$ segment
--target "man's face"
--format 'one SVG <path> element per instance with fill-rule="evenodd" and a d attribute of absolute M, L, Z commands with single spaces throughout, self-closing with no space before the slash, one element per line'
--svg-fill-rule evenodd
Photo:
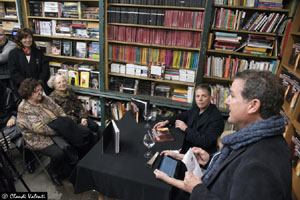
<path fill-rule="evenodd" d="M 239 130 L 243 128 L 247 125 L 248 119 L 248 110 L 247 112 L 248 105 L 248 101 L 244 99 L 243 98 L 241 94 L 242 91 L 244 87 L 245 81 L 241 79 L 235 79 L 230 89 L 230 94 L 226 100 L 225 102 L 229 107 L 229 115 L 228 122 L 233 123 L 237 128 Z"/>
<path fill-rule="evenodd" d="M 197 89 L 195 93 L 195 100 L 197 105 L 200 110 L 204 110 L 209 106 L 211 101 L 211 97 L 206 89 L 205 89 L 199 88 L 201 89 Z"/>
<path fill-rule="evenodd" d="M 6 35 L 5 35 L 3 30 L 0 30 L 0 46 L 3 46 L 5 44 L 6 40 Z"/>

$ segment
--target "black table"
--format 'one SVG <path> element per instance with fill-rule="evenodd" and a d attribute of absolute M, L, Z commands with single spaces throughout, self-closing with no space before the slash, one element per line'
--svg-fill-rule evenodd
<path fill-rule="evenodd" d="M 143 144 L 143 137 L 146 132 L 143 124 L 137 124 L 128 112 L 117 124 L 120 129 L 121 135 L 120 153 L 115 155 L 113 145 L 111 144 L 106 152 L 102 155 L 102 146 L 101 142 L 97 143 L 85 157 L 77 164 L 76 168 L 72 174 L 71 179 L 74 186 L 75 193 L 79 193 L 95 189 L 102 194 L 108 197 L 129 200 L 158 200 L 163 199 L 168 200 L 171 189 L 171 186 L 155 178 L 153 172 L 154 168 L 158 167 L 159 162 L 157 160 L 152 169 L 145 166 L 148 159 L 144 158 L 144 154 L 146 150 Z M 176 141 L 168 142 L 156 143 L 151 152 L 161 151 L 167 149 L 177 149 L 181 148 L 184 137 L 183 133 L 179 129 L 171 128 L 171 131 Z"/>

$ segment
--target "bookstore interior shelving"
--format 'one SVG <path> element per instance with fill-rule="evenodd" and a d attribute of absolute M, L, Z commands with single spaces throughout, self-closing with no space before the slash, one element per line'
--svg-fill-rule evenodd
<path fill-rule="evenodd" d="M 18 0 L 0 0 L 0 28 L 1 26 L 4 30 L 6 34 L 11 35 L 14 28 L 16 29 L 20 28 L 22 24 L 21 25 L 22 19 L 20 13 L 19 13 L 21 9 L 20 8 L 20 1 Z"/>
<path fill-rule="evenodd" d="M 300 61 L 299 63 L 300 55 L 300 5 L 298 5 L 294 19 L 289 25 L 290 27 L 289 35 L 288 35 L 285 48 L 282 56 L 282 60 L 279 71 L 279 76 L 283 84 L 286 88 L 285 99 L 283 107 L 283 113 L 282 113 L 285 117 L 287 126 L 286 127 L 285 137 L 290 147 L 292 154 L 293 178 L 292 177 L 293 185 L 293 192 L 297 199 L 300 199 L 300 190 L 299 192 L 300 184 L 300 105 L 299 101 L 300 81 Z"/>
<path fill-rule="evenodd" d="M 201 81 L 215 85 L 213 92 L 216 97 L 215 102 L 221 108 L 226 109 L 224 102 L 229 93 L 229 86 L 232 81 L 232 77 L 239 71 L 246 69 L 268 70 L 275 74 L 277 73 L 279 65 L 277 46 L 280 46 L 283 40 L 286 23 L 283 22 L 289 15 L 291 5 L 286 4 L 277 8 L 263 8 L 259 5 L 255 5 L 253 1 L 224 1 L 218 4 L 216 0 L 213 6 L 207 47 L 205 63 L 202 70 L 203 74 Z M 246 5 L 251 2 L 253 4 Z"/>
<path fill-rule="evenodd" d="M 100 66 L 103 66 L 104 57 L 102 52 L 103 44 L 103 4 L 97 0 L 78 0 L 72 1 L 68 0 L 44 1 L 37 1 L 21 0 L 23 10 L 22 13 L 24 19 L 24 26 L 33 30 L 35 42 L 45 52 L 45 56 L 49 59 L 50 69 L 51 73 L 59 72 L 67 75 L 74 88 L 75 92 L 81 87 L 88 90 L 84 92 L 78 91 L 83 102 L 88 102 L 92 105 L 93 109 L 89 109 L 89 116 L 94 118 L 100 120 L 101 112 L 104 108 L 101 103 L 102 100 L 98 94 L 101 88 L 101 79 L 103 80 Z M 98 10 L 102 7 L 102 12 Z M 81 94 L 86 94 L 86 96 L 81 96 Z"/>
<path fill-rule="evenodd" d="M 183 3 L 183 5 L 175 5 L 176 1 L 165 1 L 166 4 L 160 5 L 154 4 L 162 1 L 130 1 L 126 0 L 122 1 L 107 0 L 105 4 L 105 22 L 106 26 L 105 47 L 105 93 L 111 95 L 120 99 L 129 101 L 133 97 L 148 100 L 152 104 L 182 109 L 189 109 L 192 104 L 193 94 L 189 101 L 187 98 L 188 88 L 192 91 L 195 86 L 199 82 L 198 78 L 199 72 L 197 66 L 202 60 L 203 49 L 206 45 L 204 40 L 200 38 L 206 38 L 207 34 L 204 30 L 206 25 L 204 20 L 210 17 L 207 11 L 211 5 L 211 1 L 185 1 L 190 3 Z"/>

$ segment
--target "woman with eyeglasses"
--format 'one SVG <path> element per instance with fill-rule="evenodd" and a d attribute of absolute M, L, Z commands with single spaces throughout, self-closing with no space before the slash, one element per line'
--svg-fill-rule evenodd
<path fill-rule="evenodd" d="M 16 48 L 9 53 L 8 63 L 8 67 L 10 71 L 13 83 L 15 88 L 19 88 L 20 84 L 24 79 L 29 78 L 33 78 L 42 81 L 42 86 L 46 94 L 50 94 L 51 90 L 47 85 L 47 82 L 50 76 L 49 63 L 42 51 L 37 48 L 33 38 L 33 32 L 28 28 L 24 28 L 19 30 L 16 36 L 16 44 L 17 44 Z"/>
<path fill-rule="evenodd" d="M 61 107 L 48 97 L 43 95 L 42 81 L 29 78 L 23 81 L 20 85 L 18 92 L 23 99 L 18 108 L 17 120 L 17 124 L 21 131 L 26 144 L 30 149 L 37 150 L 51 158 L 50 165 L 49 163 L 48 171 L 53 182 L 57 185 L 62 185 L 61 178 L 64 174 L 65 170 L 69 167 L 66 162 L 68 159 L 66 155 L 62 149 L 52 140 L 52 137 L 60 135 L 47 125 L 47 124 L 55 119 L 60 116 L 66 116 L 64 112 Z"/>

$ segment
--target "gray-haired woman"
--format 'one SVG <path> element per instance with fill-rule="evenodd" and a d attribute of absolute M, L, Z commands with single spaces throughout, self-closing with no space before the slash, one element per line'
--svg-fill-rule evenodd
<path fill-rule="evenodd" d="M 48 85 L 49 87 L 54 89 L 54 91 L 48 96 L 51 98 L 60 106 L 62 107 L 67 116 L 73 119 L 73 121 L 85 127 L 87 127 L 94 132 L 99 133 L 100 133 L 100 129 L 98 125 L 92 119 L 88 118 L 88 116 L 83 106 L 80 101 L 80 100 L 77 99 L 76 95 L 71 89 L 67 88 L 68 82 L 66 77 L 62 75 L 58 74 L 51 76 L 49 80 L 48 81 Z"/>

